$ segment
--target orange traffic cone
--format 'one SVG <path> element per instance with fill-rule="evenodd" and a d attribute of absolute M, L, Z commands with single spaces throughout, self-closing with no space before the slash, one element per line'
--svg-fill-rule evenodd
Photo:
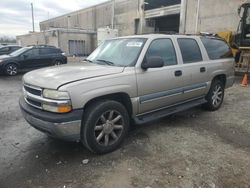
<path fill-rule="evenodd" d="M 249 75 L 245 74 L 241 83 L 242 88 L 243 87 L 247 87 L 248 85 L 248 76 Z"/>

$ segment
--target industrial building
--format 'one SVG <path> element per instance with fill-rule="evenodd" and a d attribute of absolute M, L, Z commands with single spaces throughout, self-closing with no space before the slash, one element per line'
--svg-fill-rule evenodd
<path fill-rule="evenodd" d="M 26 35 L 17 36 L 17 42 L 23 46 L 37 44 L 44 44 L 53 45 L 59 47 L 69 55 L 86 55 L 92 52 L 97 45 L 98 31 L 99 28 L 107 28 L 107 34 L 111 32 L 115 29 L 118 33 L 118 36 L 122 36 L 146 33 L 177 33 L 192 34 L 200 32 L 236 31 L 239 19 L 237 12 L 237 8 L 244 0 L 211 0 L 207 1 L 203 0 L 112 0 L 98 5 L 83 9 L 44 21 L 40 22 L 40 32 L 30 33 Z"/>

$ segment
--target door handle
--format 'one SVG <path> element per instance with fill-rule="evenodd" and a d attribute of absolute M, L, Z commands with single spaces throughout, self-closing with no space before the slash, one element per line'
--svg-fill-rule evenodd
<path fill-rule="evenodd" d="M 200 72 L 206 72 L 206 68 L 205 67 L 201 67 L 200 70 Z"/>
<path fill-rule="evenodd" d="M 175 70 L 175 76 L 177 77 L 182 76 L 182 71 L 181 70 L 177 70 L 176 72 Z"/>

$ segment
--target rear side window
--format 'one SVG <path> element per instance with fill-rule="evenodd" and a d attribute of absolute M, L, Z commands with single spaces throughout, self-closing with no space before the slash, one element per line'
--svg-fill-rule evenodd
<path fill-rule="evenodd" d="M 196 41 L 197 40 L 191 39 L 186 39 L 182 38 L 184 39 L 177 39 L 182 55 L 184 65 L 185 64 L 198 62 L 203 60 L 202 57 L 200 49 Z"/>
<path fill-rule="evenodd" d="M 175 49 L 171 40 L 169 39 L 158 39 L 153 41 L 148 49 L 147 53 L 146 54 L 146 58 L 151 57 L 157 56 L 162 58 L 164 62 L 164 65 L 167 66 L 172 65 L 176 65 L 177 63 L 176 55 L 175 50 Z"/>
<path fill-rule="evenodd" d="M 59 49 L 53 48 L 41 48 L 40 50 L 40 54 L 43 55 L 52 54 L 61 53 Z"/>
<path fill-rule="evenodd" d="M 218 59 L 226 58 L 230 58 L 233 57 L 232 52 L 230 48 L 227 44 L 227 43 L 222 40 L 217 39 L 205 38 L 201 38 L 203 44 L 207 51 L 209 58 L 213 60 Z"/>

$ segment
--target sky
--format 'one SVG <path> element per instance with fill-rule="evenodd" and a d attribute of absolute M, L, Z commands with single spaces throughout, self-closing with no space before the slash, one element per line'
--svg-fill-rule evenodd
<path fill-rule="evenodd" d="M 33 3 L 34 11 L 35 27 L 35 31 L 39 31 L 39 22 L 64 14 L 77 10 L 97 4 L 107 1 L 108 0 L 0 0 L 0 36 L 7 36 L 14 37 L 17 35 L 25 34 L 32 30 L 31 7 L 31 3 Z"/>

